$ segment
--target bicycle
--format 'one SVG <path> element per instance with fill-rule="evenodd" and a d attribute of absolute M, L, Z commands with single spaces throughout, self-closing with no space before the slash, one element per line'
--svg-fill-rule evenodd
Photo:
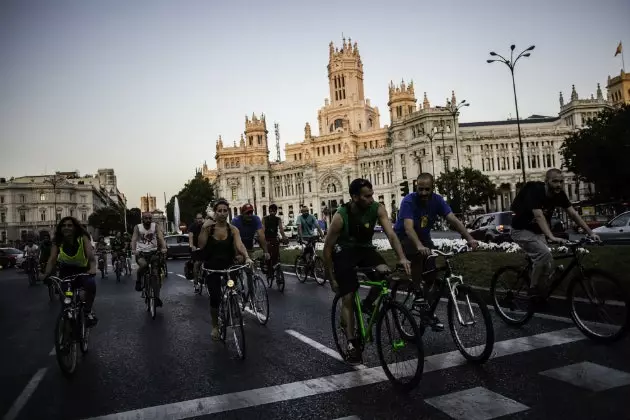
<path fill-rule="evenodd" d="M 97 264 L 98 269 L 101 273 L 101 279 L 105 279 L 105 274 L 107 259 L 107 253 L 105 252 L 100 252 L 96 254 L 98 259 Z"/>
<path fill-rule="evenodd" d="M 359 347 L 362 353 L 366 343 L 372 343 L 376 337 L 376 345 L 380 363 L 387 377 L 397 390 L 409 391 L 419 384 L 422 377 L 424 364 L 423 346 L 419 327 L 408 310 L 392 298 L 389 289 L 389 283 L 399 281 L 395 275 L 398 268 L 394 272 L 380 273 L 373 268 L 355 268 L 356 275 L 360 277 L 359 285 L 368 286 L 375 286 L 382 289 L 375 303 L 373 311 L 369 316 L 367 327 L 364 322 L 360 298 L 358 290 L 354 292 L 353 301 L 353 310 L 355 321 L 355 330 L 354 335 L 359 341 Z M 337 314 L 341 314 L 341 308 L 342 296 L 337 294 L 333 300 L 331 316 L 333 336 L 337 350 L 344 360 L 347 360 L 346 348 L 347 342 L 342 346 L 339 339 L 346 336 L 343 319 Z M 393 340 L 385 349 L 380 340 L 384 334 L 390 337 L 395 329 L 400 332 L 399 319 L 405 319 L 413 332 L 411 336 Z M 388 346 L 392 354 L 396 355 L 408 347 L 411 353 L 405 360 L 388 364 L 385 358 L 385 351 Z M 415 363 L 415 371 L 410 375 L 405 375 L 400 379 L 395 378 L 392 371 L 407 362 Z M 374 338 L 373 334 L 373 326 L 377 327 Z M 385 333 L 381 332 L 384 325 L 386 329 Z M 368 276 L 375 279 L 370 281 Z"/>
<path fill-rule="evenodd" d="M 547 302 L 555 290 L 571 273 L 577 267 L 576 275 L 571 278 L 566 293 L 566 299 L 569 303 L 569 312 L 572 320 L 579 330 L 588 338 L 598 343 L 610 343 L 618 340 L 627 334 L 630 323 L 630 298 L 622 286 L 620 281 L 607 271 L 596 268 L 585 269 L 583 265 L 583 245 L 600 244 L 590 239 L 583 238 L 578 241 L 571 241 L 566 244 L 570 252 L 566 254 L 553 256 L 554 260 L 571 258 L 569 265 L 565 268 L 561 265 L 556 268 L 550 277 L 552 281 L 551 285 L 543 295 L 537 298 L 528 297 L 530 285 L 530 274 L 533 262 L 527 255 L 525 265 L 517 266 L 506 266 L 499 268 L 493 277 L 490 290 L 492 301 L 497 313 L 508 325 L 521 326 L 527 323 L 533 316 L 536 310 L 536 306 Z M 617 332 L 607 335 L 594 331 L 591 327 L 604 326 L 606 331 L 613 329 L 601 323 L 590 320 L 583 320 L 578 313 L 578 308 L 586 307 L 589 302 L 597 306 L 585 312 L 588 318 L 601 314 L 607 303 L 611 313 L 618 314 L 622 324 Z M 501 276 L 516 275 L 516 290 L 498 286 Z M 599 291 L 594 290 L 595 282 L 592 278 L 599 278 L 609 283 Z M 607 294 L 615 289 L 616 293 L 610 299 L 602 298 L 603 294 Z M 523 308 L 518 310 L 516 305 L 523 301 Z M 518 297 L 520 291 L 524 291 L 524 297 Z M 621 313 L 625 307 L 625 316 Z M 604 322 L 611 318 L 605 317 Z"/>
<path fill-rule="evenodd" d="M 157 253 L 158 261 L 158 276 L 152 275 L 153 267 L 151 259 L 155 252 L 149 252 L 145 253 L 141 252 L 139 254 L 140 258 L 144 258 L 147 263 L 147 266 L 144 272 L 142 280 L 142 298 L 144 298 L 147 309 L 153 321 L 156 317 L 157 311 L 156 306 L 157 292 L 156 294 L 157 281 L 161 282 L 163 278 L 162 271 L 162 264 L 163 254 L 158 249 Z"/>
<path fill-rule="evenodd" d="M 78 364 L 79 347 L 84 355 L 89 351 L 89 336 L 90 330 L 87 326 L 87 315 L 84 304 L 84 292 L 83 288 L 75 288 L 76 279 L 81 276 L 86 276 L 89 274 L 79 274 L 62 278 L 53 276 L 49 277 L 51 287 L 57 289 L 62 305 L 57 320 L 55 330 L 55 350 L 58 363 L 64 376 L 69 377 L 75 374 Z"/>
<path fill-rule="evenodd" d="M 305 244 L 301 239 L 297 242 L 304 247 L 301 252 L 296 258 L 294 265 L 295 272 L 298 279 L 301 283 L 305 283 L 310 273 L 313 277 L 320 286 L 325 284 L 326 280 L 325 275 L 325 266 L 322 258 L 315 253 L 315 243 L 320 239 L 316 237 L 312 237 L 307 239 Z M 310 251 L 308 260 L 306 259 L 304 254 L 308 248 Z"/>
<path fill-rule="evenodd" d="M 435 279 L 423 303 L 415 303 L 415 297 L 422 294 L 421 290 L 416 291 L 413 285 L 405 291 L 399 291 L 399 285 L 395 283 L 392 289 L 392 296 L 396 299 L 399 294 L 404 295 L 403 305 L 415 316 L 420 320 L 420 333 L 423 335 L 433 319 L 438 305 L 445 295 L 448 301 L 447 306 L 449 328 L 455 344 L 460 353 L 469 361 L 475 363 L 485 363 L 492 354 L 495 338 L 492 320 L 487 306 L 477 292 L 469 286 L 463 283 L 463 277 L 454 273 L 450 260 L 455 256 L 468 251 L 467 245 L 447 253 L 434 249 L 428 258 L 444 257 L 445 262 L 444 266 L 427 270 L 422 273 L 422 278 L 426 279 L 429 274 L 443 272 L 443 277 Z M 456 329 L 456 322 L 466 330 L 475 324 L 475 315 L 472 308 L 479 308 L 486 332 L 483 350 L 479 355 L 472 354 L 472 350 L 482 350 L 480 345 L 467 346 L 462 342 L 462 338 Z M 411 333 L 406 330 L 406 326 L 401 320 L 400 325 L 406 337 L 411 337 Z M 468 310 L 463 313 L 458 304 L 458 300 L 463 301 L 464 305 Z M 470 319 L 465 321 L 463 315 L 469 315 Z M 480 335 L 473 334 L 473 338 Z"/>
<path fill-rule="evenodd" d="M 131 253 L 130 251 L 126 251 L 124 255 L 124 262 L 125 276 L 131 275 L 132 271 L 131 262 Z"/>
<path fill-rule="evenodd" d="M 263 257 L 258 257 L 255 261 L 260 272 L 267 275 L 267 286 L 272 289 L 274 278 L 276 281 L 276 285 L 279 291 L 282 293 L 284 292 L 285 284 L 285 279 L 284 274 L 281 263 L 278 261 L 272 268 L 272 272 L 267 274 L 267 264 Z"/>
<path fill-rule="evenodd" d="M 37 260 L 33 257 L 27 257 L 23 264 L 25 264 L 26 268 L 26 272 L 28 276 L 29 286 L 35 285 L 39 279 L 39 274 Z"/>
<path fill-rule="evenodd" d="M 246 265 L 246 268 L 238 273 L 237 277 L 238 283 L 238 290 L 242 298 L 242 310 L 246 310 L 248 303 L 252 311 L 261 325 L 266 325 L 269 319 L 270 310 L 269 309 L 269 300 L 265 284 L 261 276 L 260 276 L 250 267 Z M 251 283 L 247 280 L 248 274 L 251 275 Z M 244 286 L 247 281 L 247 288 Z"/>
<path fill-rule="evenodd" d="M 221 300 L 218 312 L 219 336 L 222 342 L 226 344 L 228 327 L 232 328 L 235 349 L 237 354 L 240 359 L 244 360 L 246 355 L 245 336 L 241 306 L 242 297 L 241 292 L 237 290 L 235 281 L 229 277 L 231 273 L 240 272 L 248 266 L 246 265 L 238 265 L 222 270 L 205 269 L 202 265 L 202 281 L 205 283 L 210 296 L 209 283 L 206 276 L 213 273 L 221 275 Z M 240 334 L 236 331 L 240 329 Z"/>
<path fill-rule="evenodd" d="M 123 269 L 123 259 L 124 257 L 122 253 L 114 253 L 112 254 L 113 264 L 113 269 L 115 273 L 117 283 L 119 283 L 120 282 Z"/>

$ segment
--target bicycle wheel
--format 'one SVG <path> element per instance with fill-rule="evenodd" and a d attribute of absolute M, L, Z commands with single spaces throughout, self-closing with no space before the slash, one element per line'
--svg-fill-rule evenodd
<path fill-rule="evenodd" d="M 400 287 L 399 282 L 395 282 L 391 290 L 391 298 L 406 308 L 412 316 L 418 319 L 419 330 L 421 334 L 425 333 L 421 323 L 421 314 L 413 307 L 414 299 L 413 283 L 409 282 L 404 284 L 406 290 L 399 290 Z M 396 319 L 396 325 L 400 330 L 401 335 L 406 339 L 410 340 L 414 338 L 414 331 L 412 326 L 407 323 L 407 318 L 403 317 Z"/>
<path fill-rule="evenodd" d="M 344 361 L 347 360 L 347 354 L 348 340 L 345 323 L 341 315 L 342 301 L 341 296 L 336 295 L 333 300 L 331 315 L 331 322 L 334 341 L 338 352 Z M 353 300 L 353 312 L 355 320 L 354 325 L 354 337 L 361 339 L 358 315 Z M 363 345 L 361 345 L 361 350 L 363 350 Z"/>
<path fill-rule="evenodd" d="M 294 269 L 295 269 L 295 273 L 298 279 L 301 283 L 305 283 L 306 279 L 307 279 L 306 266 L 304 259 L 299 256 L 297 256 L 295 260 Z"/>
<path fill-rule="evenodd" d="M 389 300 L 381 306 L 376 323 L 376 330 L 377 352 L 385 374 L 397 390 L 407 392 L 416 387 L 422 378 L 424 363 L 423 345 L 420 332 L 417 324 L 408 310 L 397 302 Z M 396 319 L 406 318 L 406 323 L 414 332 L 414 338 L 410 340 L 404 337 L 393 339 L 394 333 L 402 331 L 396 326 Z M 397 371 L 404 366 L 409 366 L 409 371 L 399 377 L 395 376 L 393 371 Z M 385 358 L 387 352 L 395 356 L 394 362 L 388 362 Z M 389 344 L 384 346 L 381 339 L 385 337 L 389 338 Z M 402 355 L 403 351 L 407 354 Z"/>
<path fill-rule="evenodd" d="M 285 278 L 283 270 L 281 265 L 277 263 L 275 270 L 275 274 L 274 276 L 276 281 L 276 285 L 279 291 L 282 293 L 284 292 L 285 284 Z"/>
<path fill-rule="evenodd" d="M 468 360 L 475 363 L 482 363 L 488 360 L 492 353 L 494 342 L 494 331 L 491 316 L 486 304 L 476 292 L 467 285 L 460 284 L 456 286 L 455 295 L 456 299 L 461 302 L 456 304 L 450 296 L 449 297 L 447 309 L 448 313 L 448 322 L 451 334 L 458 349 L 463 356 Z M 472 333 L 473 340 L 477 342 L 473 344 L 464 344 L 463 339 L 464 334 L 457 331 L 455 326 L 462 326 L 466 330 L 478 323 L 483 323 L 485 329 L 485 333 Z"/>
<path fill-rule="evenodd" d="M 611 274 L 603 270 L 597 269 L 587 269 L 580 275 L 574 277 L 567 290 L 567 299 L 570 304 L 570 315 L 576 325 L 584 335 L 595 342 L 604 343 L 609 343 L 619 340 L 627 334 L 630 327 L 630 298 L 627 293 L 622 287 L 620 281 Z"/>
<path fill-rule="evenodd" d="M 251 309 L 252 309 L 261 325 L 265 325 L 269 319 L 269 301 L 266 287 L 262 279 L 258 274 L 254 274 L 252 280 L 253 287 L 249 294 L 249 301 Z"/>
<path fill-rule="evenodd" d="M 533 303 L 528 294 L 530 281 L 529 276 L 523 266 L 507 266 L 499 268 L 493 276 L 490 291 L 493 305 L 497 313 L 507 324 L 515 326 L 521 326 L 527 323 L 531 319 L 535 312 Z"/>
<path fill-rule="evenodd" d="M 229 325 L 232 331 L 235 349 L 237 354 L 240 359 L 244 360 L 246 355 L 245 348 L 245 335 L 243 325 L 243 319 L 242 314 L 238 300 L 238 296 L 235 294 L 231 294 L 228 299 L 228 307 Z"/>
<path fill-rule="evenodd" d="M 155 320 L 156 316 L 156 301 L 155 296 L 154 279 L 152 278 L 150 282 L 149 291 L 149 308 L 150 314 L 152 319 Z"/>
<path fill-rule="evenodd" d="M 58 363 L 63 374 L 68 377 L 73 375 L 76 371 L 78 362 L 78 343 L 74 336 L 74 322 L 66 318 L 64 311 L 61 311 L 58 317 L 55 329 L 55 333 L 54 337 L 55 341 L 55 350 Z"/>
<path fill-rule="evenodd" d="M 316 281 L 320 286 L 325 284 L 326 282 L 326 272 L 323 260 L 318 256 L 314 256 L 313 274 Z"/>
<path fill-rule="evenodd" d="M 83 354 L 86 354 L 89 350 L 89 340 L 90 328 L 87 327 L 87 317 L 85 311 L 81 310 L 80 329 L 79 331 L 80 335 L 80 347 Z"/>
<path fill-rule="evenodd" d="M 54 287 L 52 282 L 48 285 L 48 289 L 49 301 L 52 302 L 53 302 L 55 293 Z"/>

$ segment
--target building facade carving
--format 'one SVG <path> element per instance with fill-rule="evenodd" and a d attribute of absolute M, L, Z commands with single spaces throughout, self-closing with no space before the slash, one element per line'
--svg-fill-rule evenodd
<path fill-rule="evenodd" d="M 446 170 L 459 166 L 476 168 L 490 177 L 500 192 L 496 199 L 488 203 L 489 210 L 503 210 L 508 208 L 515 194 L 516 184 L 522 181 L 516 120 L 462 123 L 444 106 L 432 106 L 425 92 L 421 106 L 417 104 L 414 81 L 389 84 L 389 107 L 390 125 L 380 126 L 380 111 L 365 96 L 363 66 L 357 44 L 344 40 L 338 49 L 330 42 L 328 67 L 329 96 L 317 114 L 319 136 L 313 136 L 310 125 L 306 122 L 303 141 L 285 145 L 285 162 L 269 162 L 268 132 L 264 115 L 245 117 L 245 131 L 238 146 L 224 147 L 221 136 L 217 139 L 215 156 L 217 169 L 209 169 L 205 162 L 200 172 L 216 185 L 218 195 L 227 199 L 233 206 L 231 215 L 237 215 L 241 205 L 248 202 L 254 205 L 258 215 L 267 215 L 269 204 L 276 203 L 285 223 L 295 220 L 301 204 L 308 206 L 314 214 L 321 215 L 325 207 L 332 212 L 349 199 L 348 187 L 351 181 L 359 177 L 369 179 L 374 187 L 375 199 L 383 203 L 391 214 L 401 200 L 400 182 L 414 179 L 420 172 L 431 172 L 437 177 Z M 598 84 L 597 97 L 580 99 L 574 86 L 567 104 L 560 93 L 560 110 L 557 116 L 534 115 L 520 121 L 527 180 L 540 180 L 549 167 L 562 167 L 560 148 L 566 136 L 585 126 L 587 120 L 611 104 L 602 94 Z M 572 174 L 567 173 L 565 188 L 571 200 L 583 199 L 591 186 L 578 184 Z M 453 91 L 449 103 L 458 103 Z"/>

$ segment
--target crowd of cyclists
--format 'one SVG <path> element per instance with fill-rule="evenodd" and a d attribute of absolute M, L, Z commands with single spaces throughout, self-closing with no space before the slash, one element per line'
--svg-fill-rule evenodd
<path fill-rule="evenodd" d="M 344 359 L 353 364 L 362 363 L 361 349 L 356 340 L 352 308 L 354 292 L 359 288 L 355 267 L 374 267 L 381 273 L 391 270 L 372 243 L 375 224 L 381 226 L 398 258 L 398 264 L 410 277 L 415 289 L 415 303 L 422 304 L 434 279 L 421 276 L 435 259 L 427 259 L 434 247 L 430 232 L 441 217 L 465 239 L 470 249 L 475 250 L 478 244 L 454 214 L 446 200 L 434 191 L 434 180 L 431 174 L 423 173 L 418 176 L 415 191 L 403 198 L 396 222 L 392 224 L 384 206 L 374 201 L 372 184 L 367 179 L 356 179 L 349 184 L 350 201 L 337 210 L 326 232 L 305 205 L 296 221 L 299 241 L 307 244 L 301 257 L 306 260 L 315 254 L 314 241 L 324 237 L 323 258 L 326 276 L 334 292 L 342 297 L 343 309 L 341 315 L 348 341 Z M 255 242 L 260 246 L 268 277 L 279 260 L 280 244 L 288 242 L 276 204 L 269 205 L 269 215 L 259 218 L 251 204 L 242 205 L 240 215 L 229 220 L 230 204 L 224 199 L 217 199 L 208 215 L 198 214 L 189 229 L 189 244 L 193 253 L 186 270 L 191 270 L 195 293 L 200 293 L 200 267 L 221 271 L 237 263 L 254 264 Z M 560 243 L 565 241 L 555 237 L 549 229 L 549 219 L 556 208 L 561 207 L 594 239 L 598 239 L 571 206 L 564 190 L 561 170 L 553 169 L 548 171 L 544 182 L 528 182 L 517 195 L 511 208 L 514 213 L 513 238 L 533 261 L 530 294 L 537 295 L 544 284 L 543 276 L 551 271 L 551 259 L 546 240 Z M 86 292 L 86 307 L 89 327 L 98 323 L 92 307 L 96 294 L 95 276 L 98 268 L 107 275 L 107 245 L 103 237 L 93 246 L 90 235 L 74 217 L 64 217 L 57 225 L 52 239 L 45 237 L 38 247 L 30 237 L 25 248 L 27 266 L 38 264 L 45 282 L 56 270 L 61 278 L 83 273 L 88 275 L 75 277 Z M 141 223 L 134 227 L 132 235 L 117 232 L 110 243 L 113 267 L 117 260 L 131 273 L 131 257 L 135 257 L 138 266 L 135 290 L 142 291 L 141 279 L 147 266 L 157 267 L 159 253 L 167 254 L 163 229 L 152 220 L 151 213 L 142 213 Z M 212 319 L 212 338 L 218 338 L 217 313 L 220 297 L 220 276 L 211 275 L 207 277 Z M 369 313 L 380 291 L 375 286 L 360 304 L 364 312 Z M 429 322 L 437 331 L 445 327 L 433 314 Z M 163 306 L 158 286 L 156 306 Z M 252 270 L 248 270 L 248 279 L 250 283 Z"/>

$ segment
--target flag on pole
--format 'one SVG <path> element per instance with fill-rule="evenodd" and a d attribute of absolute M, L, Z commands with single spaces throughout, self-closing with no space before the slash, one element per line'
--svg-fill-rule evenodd
<path fill-rule="evenodd" d="M 614 56 L 616 57 L 618 55 L 622 53 L 622 42 L 620 41 L 617 48 Z"/>

